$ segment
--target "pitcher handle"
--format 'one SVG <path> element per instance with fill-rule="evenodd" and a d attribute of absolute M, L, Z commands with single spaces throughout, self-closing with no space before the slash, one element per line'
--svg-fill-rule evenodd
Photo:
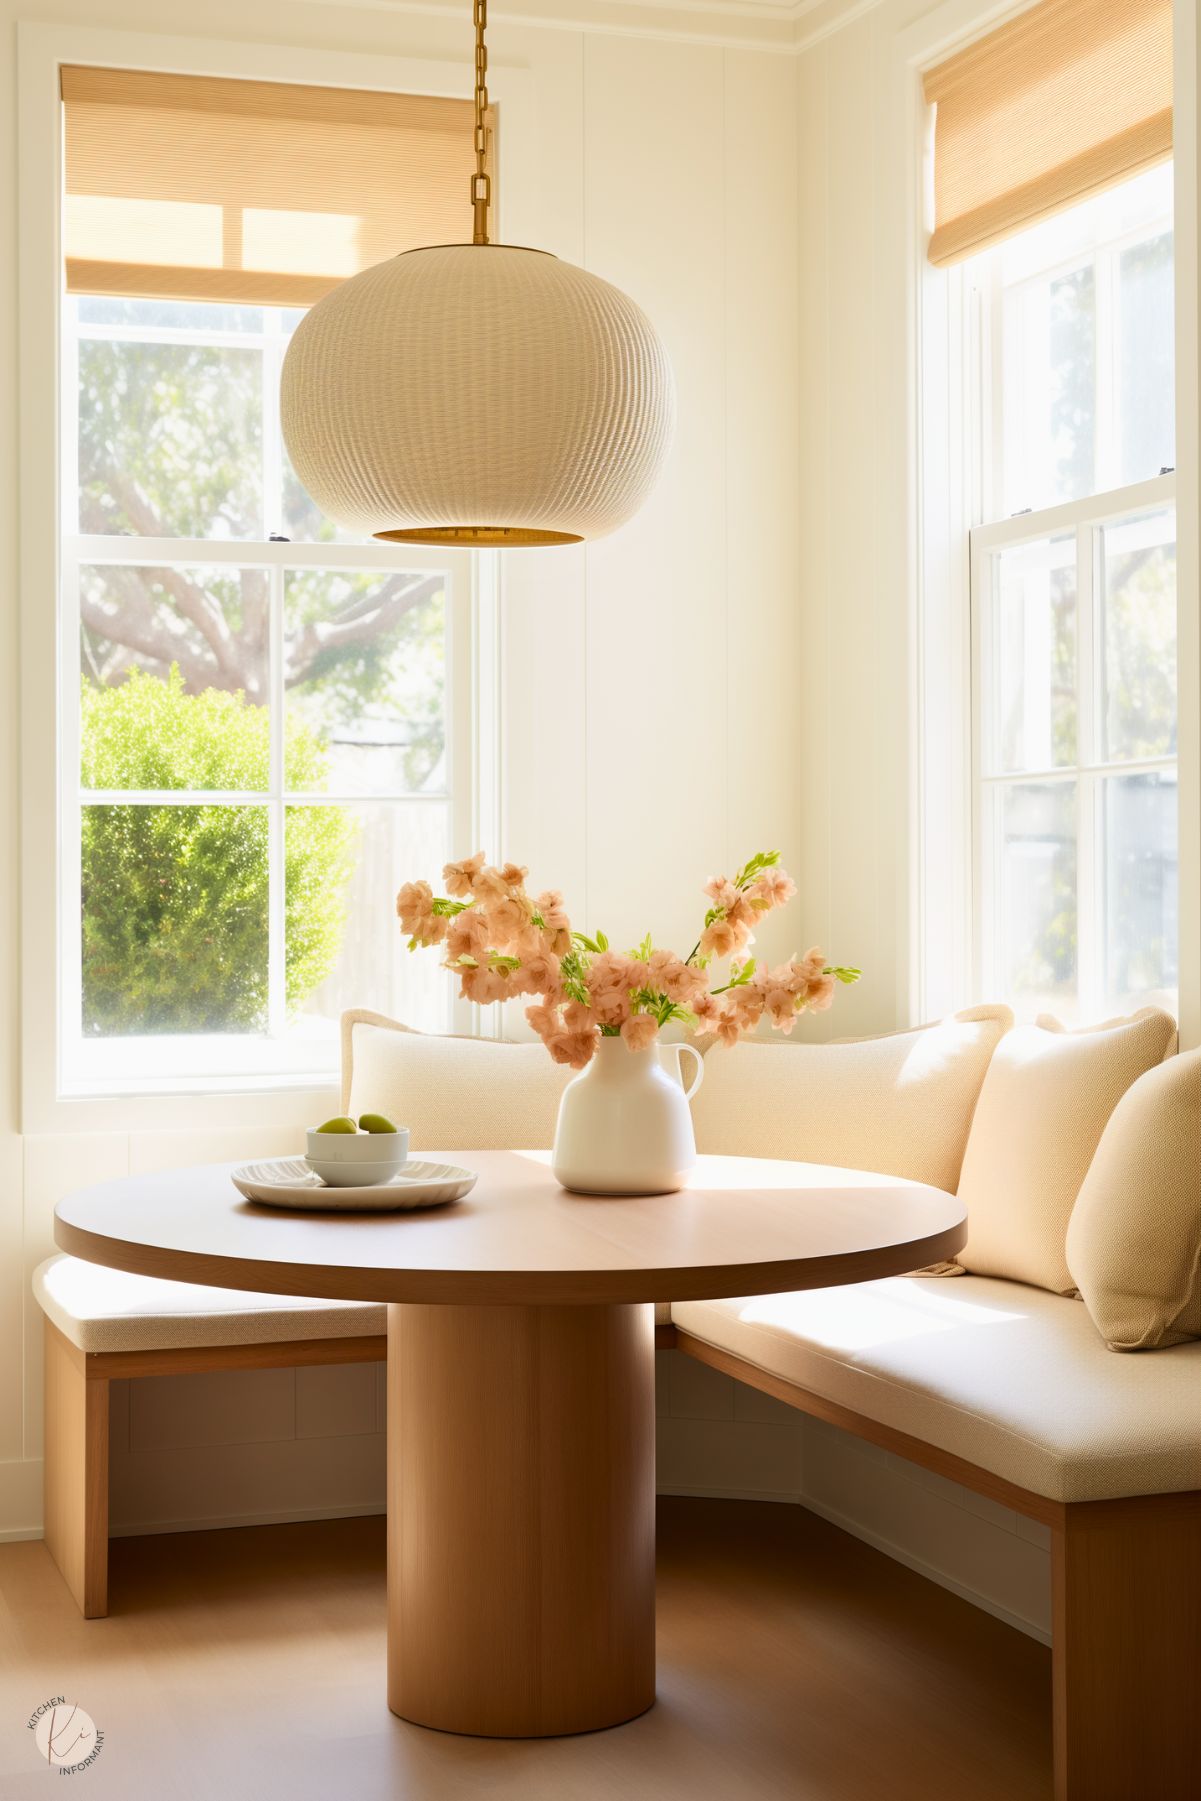
<path fill-rule="evenodd" d="M 681 1042 L 674 1045 L 677 1055 L 687 1051 L 696 1061 L 696 1071 L 695 1076 L 690 1086 L 684 1090 L 684 1097 L 686 1101 L 690 1101 L 699 1089 L 704 1077 L 704 1060 L 702 1054 L 693 1044 L 686 1042 Z M 681 1070 L 681 1084 L 683 1079 Z"/>

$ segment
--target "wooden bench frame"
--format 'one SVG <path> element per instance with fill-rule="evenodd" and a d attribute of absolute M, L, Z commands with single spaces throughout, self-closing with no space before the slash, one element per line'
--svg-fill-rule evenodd
<path fill-rule="evenodd" d="M 109 1472 L 109 1384 L 111 1380 L 229 1370 L 269 1369 L 386 1361 L 387 1334 L 303 1339 L 231 1345 L 86 1353 L 67 1338 L 48 1318 L 44 1318 L 45 1372 L 44 1541 L 85 1618 L 103 1618 L 108 1612 Z M 671 1326 L 656 1326 L 656 1345 L 668 1342 Z"/>
<path fill-rule="evenodd" d="M 670 1326 L 657 1341 L 813 1416 L 1050 1527 L 1052 1568 L 1052 1692 L 1054 1801 L 1187 1801 L 1201 1785 L 1201 1491 L 1064 1504 L 1028 1491 L 937 1447 L 845 1408 L 680 1329 Z"/>
<path fill-rule="evenodd" d="M 669 1324 L 655 1329 L 656 1348 L 672 1348 L 777 1399 L 1049 1526 L 1052 1546 L 1052 1686 L 1055 1801 L 1185 1801 L 1195 1793 L 1201 1762 L 1201 1491 L 1076 1504 L 1051 1501 L 929 1444 L 843 1407 Z M 108 1610 L 109 1450 L 109 1382 L 115 1379 L 236 1369 L 260 1369 L 385 1361 L 386 1335 L 86 1354 L 45 1319 L 45 1541 L 85 1618 L 103 1617 Z"/>

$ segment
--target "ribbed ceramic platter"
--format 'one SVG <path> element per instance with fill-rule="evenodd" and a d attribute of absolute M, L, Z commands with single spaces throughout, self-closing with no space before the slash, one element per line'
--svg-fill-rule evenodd
<path fill-rule="evenodd" d="M 232 1172 L 233 1183 L 247 1199 L 293 1210 L 330 1211 L 384 1211 L 429 1208 L 460 1199 L 475 1186 L 477 1173 L 453 1165 L 412 1160 L 405 1164 L 389 1182 L 361 1187 L 332 1187 L 310 1170 L 302 1157 L 249 1163 Z"/>

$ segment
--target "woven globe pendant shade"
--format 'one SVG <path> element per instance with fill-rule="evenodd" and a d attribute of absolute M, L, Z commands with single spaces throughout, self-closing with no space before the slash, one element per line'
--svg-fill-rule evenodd
<path fill-rule="evenodd" d="M 563 544 L 599 537 L 625 522 L 645 500 L 662 465 L 674 426 L 674 382 L 665 350 L 645 314 L 618 289 L 577 267 L 535 250 L 477 242 L 411 251 L 348 279 L 314 307 L 296 328 L 282 370 L 281 409 L 284 437 L 298 477 L 318 505 L 343 527 L 396 541 L 490 545 Z"/>

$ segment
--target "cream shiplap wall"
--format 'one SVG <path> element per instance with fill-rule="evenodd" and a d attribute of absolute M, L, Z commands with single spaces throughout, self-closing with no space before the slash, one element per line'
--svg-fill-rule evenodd
<path fill-rule="evenodd" d="M 502 163 L 504 235 L 582 262 L 625 287 L 649 310 L 666 339 L 679 380 L 680 428 L 663 484 L 640 517 L 618 536 L 587 549 L 522 554 L 505 563 L 502 608 L 502 847 L 544 884 L 563 886 L 579 914 L 618 936 L 651 927 L 664 940 L 694 928 L 703 878 L 767 842 L 800 859 L 802 726 L 797 407 L 797 188 L 795 59 L 760 51 L 591 30 L 499 25 L 490 32 L 493 69 L 524 71 L 521 143 Z M 0 260 L 0 782 L 4 798 L 0 880 L 0 1533 L 36 1529 L 40 1515 L 40 1318 L 28 1295 L 29 1272 L 52 1248 L 53 1204 L 74 1187 L 132 1170 L 294 1149 L 298 1126 L 333 1107 L 333 1096 L 259 1096 L 241 1107 L 182 1098 L 113 1113 L 87 1109 L 86 1127 L 18 1136 L 17 532 L 53 529 L 18 509 L 15 254 Z M 114 1446 L 114 1524 L 136 1526 L 271 1515 L 357 1508 L 378 1477 L 379 1438 L 358 1370 L 240 1385 L 200 1377 L 121 1411 Z M 454 61 L 470 83 L 469 19 L 369 6 L 215 0 L 202 11 L 175 0 L 0 0 L 0 91 L 15 96 L 15 21 L 164 34 L 331 53 L 320 79 L 335 80 L 338 53 Z M 0 136 L 0 231 L 16 244 L 14 135 Z M 767 948 L 783 955 L 818 928 L 798 918 Z M 23 1004 L 43 1008 L 49 972 L 33 972 Z"/>

